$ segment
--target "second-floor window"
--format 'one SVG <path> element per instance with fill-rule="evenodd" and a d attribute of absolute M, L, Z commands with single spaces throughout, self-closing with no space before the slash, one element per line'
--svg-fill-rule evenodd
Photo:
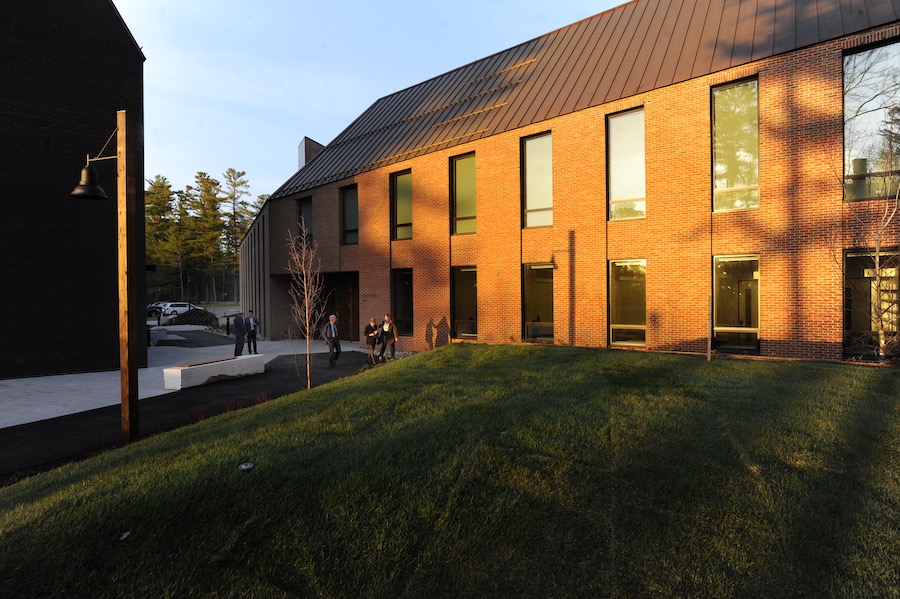
<path fill-rule="evenodd" d="M 758 85 L 756 79 L 715 88 L 712 93 L 713 109 L 713 151 L 714 211 L 724 211 L 759 207 L 759 150 Z"/>
<path fill-rule="evenodd" d="M 358 201 L 358 189 L 356 185 L 340 189 L 341 205 L 341 217 L 342 235 L 341 242 L 345 245 L 359 244 L 359 224 Z"/>
<path fill-rule="evenodd" d="M 523 195 L 524 215 L 524 227 L 530 227 L 549 226 L 553 224 L 553 200 L 552 137 L 550 133 L 523 139 L 522 144 Z"/>
<path fill-rule="evenodd" d="M 392 220 L 392 238 L 396 240 L 412 239 L 412 172 L 408 170 L 403 172 L 391 174 L 391 198 Z"/>
<path fill-rule="evenodd" d="M 868 199 L 896 197 L 900 183 L 900 107 L 897 102 L 900 94 L 900 41 L 847 55 L 844 58 L 844 109 L 845 199 Z"/>
<path fill-rule="evenodd" d="M 609 220 L 644 218 L 646 213 L 646 182 L 644 112 L 642 109 L 608 117 L 607 125 L 608 145 L 608 174 Z"/>
<path fill-rule="evenodd" d="M 455 234 L 476 233 L 476 197 L 475 174 L 475 153 L 451 158 L 452 231 Z"/>

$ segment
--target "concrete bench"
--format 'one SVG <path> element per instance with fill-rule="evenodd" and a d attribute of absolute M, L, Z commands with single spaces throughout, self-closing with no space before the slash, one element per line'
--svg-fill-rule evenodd
<path fill-rule="evenodd" d="M 265 372 L 265 355 L 253 354 L 207 361 L 189 364 L 183 364 L 164 369 L 164 385 L 166 389 L 175 390 L 206 384 L 220 380 L 240 377 Z"/>

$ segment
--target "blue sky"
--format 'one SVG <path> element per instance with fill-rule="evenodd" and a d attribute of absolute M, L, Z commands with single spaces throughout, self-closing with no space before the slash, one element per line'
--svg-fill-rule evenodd
<path fill-rule="evenodd" d="M 622 0 L 458 0 L 452 3 L 411 0 L 382 2 L 287 0 L 113 0 L 145 56 L 145 174 L 148 179 L 157 174 L 167 177 L 176 190 L 192 183 L 196 172 L 203 171 L 220 180 L 227 167 L 245 171 L 250 182 L 250 199 L 274 191 L 297 170 L 297 146 L 304 135 L 326 145 L 377 99 L 402 89 L 621 4 Z"/>

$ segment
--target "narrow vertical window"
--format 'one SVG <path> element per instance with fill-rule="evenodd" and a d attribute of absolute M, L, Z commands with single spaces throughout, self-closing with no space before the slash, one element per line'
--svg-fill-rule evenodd
<path fill-rule="evenodd" d="M 610 343 L 617 345 L 645 345 L 646 341 L 646 260 L 631 260 L 610 262 L 609 291 L 609 299 Z"/>
<path fill-rule="evenodd" d="M 759 351 L 759 260 L 757 256 L 727 256 L 714 258 L 714 315 L 714 332 L 716 349 L 723 351 Z"/>
<path fill-rule="evenodd" d="M 412 269 L 396 269 L 391 271 L 391 282 L 392 292 L 391 297 L 392 315 L 399 334 L 408 335 L 413 335 L 413 274 Z"/>
<path fill-rule="evenodd" d="M 844 56 L 844 110 L 845 198 L 852 199 L 896 198 L 900 179 L 900 109 L 897 105 L 900 88 L 900 42 Z"/>
<path fill-rule="evenodd" d="M 476 197 L 475 174 L 475 153 L 451 158 L 452 225 L 453 234 L 476 233 Z"/>
<path fill-rule="evenodd" d="M 391 174 L 391 198 L 393 229 L 392 235 L 395 240 L 412 239 L 412 179 L 411 170 L 400 173 Z"/>
<path fill-rule="evenodd" d="M 646 173 L 644 111 L 641 109 L 609 117 L 607 122 L 608 142 L 608 168 L 609 220 L 644 218 L 646 213 Z"/>
<path fill-rule="evenodd" d="M 452 268 L 451 287 L 451 307 L 452 335 L 456 338 L 477 336 L 477 276 L 476 267 L 472 266 Z"/>
<path fill-rule="evenodd" d="M 307 234 L 306 241 L 308 245 L 312 242 L 313 234 L 312 205 L 312 198 L 302 198 L 298 200 L 298 220 L 302 220 L 305 226 Z"/>
<path fill-rule="evenodd" d="M 552 162 L 552 135 L 548 133 L 539 136 L 527 138 L 522 141 L 522 156 L 524 208 L 524 227 L 530 227 L 549 226 L 553 224 L 553 185 Z"/>
<path fill-rule="evenodd" d="M 758 170 L 759 156 L 758 91 L 757 81 L 753 80 L 713 89 L 713 150 L 714 210 L 723 211 L 756 208 L 759 204 L 759 175 Z"/>
<path fill-rule="evenodd" d="M 359 244 L 359 238 L 358 190 L 356 185 L 340 189 L 341 208 L 342 244 L 346 245 Z"/>
<path fill-rule="evenodd" d="M 552 342 L 554 338 L 553 311 L 553 278 L 554 266 L 550 264 L 531 264 L 524 265 L 523 290 L 524 318 L 524 337 L 526 341 Z"/>

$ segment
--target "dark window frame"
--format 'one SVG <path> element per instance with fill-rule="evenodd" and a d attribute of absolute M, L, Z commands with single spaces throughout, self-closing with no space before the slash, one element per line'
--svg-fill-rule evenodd
<path fill-rule="evenodd" d="M 552 227 L 554 204 L 552 175 L 553 167 L 552 130 L 546 131 L 520 138 L 520 185 L 521 207 L 521 227 L 531 229 Z M 528 208 L 527 163 L 527 146 L 529 142 L 544 137 L 549 137 L 551 145 L 550 160 L 551 185 L 550 208 Z M 528 224 L 528 215 L 534 213 L 542 213 L 549 212 L 551 221 L 549 224 L 531 225 Z"/>
<path fill-rule="evenodd" d="M 390 191 L 391 225 L 391 239 L 395 241 L 412 239 L 413 235 L 412 230 L 413 224 L 412 213 L 413 209 L 412 202 L 412 169 L 404 169 L 406 170 L 391 173 L 389 183 Z M 399 200 L 398 191 L 398 179 L 404 176 L 409 176 L 410 180 L 410 196 L 409 200 L 410 204 L 409 209 L 410 215 L 409 222 L 398 222 L 398 204 Z M 409 227 L 409 236 L 400 236 L 400 230 L 405 227 Z"/>
<path fill-rule="evenodd" d="M 413 336 L 414 332 L 414 289 L 413 268 L 391 269 L 391 314 L 397 328 L 398 336 Z M 408 299 L 408 312 L 399 296 L 400 286 L 403 282 L 402 278 L 408 277 L 409 285 L 409 292 L 408 297 L 402 299 Z"/>
<path fill-rule="evenodd" d="M 458 209 L 457 184 L 457 165 L 459 161 L 467 159 L 475 160 L 475 151 L 460 155 L 450 157 L 450 183 L 451 205 L 451 234 L 456 235 L 462 235 L 475 234 L 477 231 L 477 207 L 475 215 L 461 217 L 457 215 Z M 476 223 L 474 231 L 458 231 L 460 221 L 472 221 Z M 477 186 L 476 188 L 476 204 L 477 202 Z"/>
<path fill-rule="evenodd" d="M 359 245 L 359 189 L 357 184 L 354 184 L 339 188 L 340 206 L 341 245 Z M 348 227 L 346 210 L 348 196 L 347 195 L 351 190 L 355 192 L 355 197 L 356 205 L 355 209 L 356 213 L 356 228 Z"/>

